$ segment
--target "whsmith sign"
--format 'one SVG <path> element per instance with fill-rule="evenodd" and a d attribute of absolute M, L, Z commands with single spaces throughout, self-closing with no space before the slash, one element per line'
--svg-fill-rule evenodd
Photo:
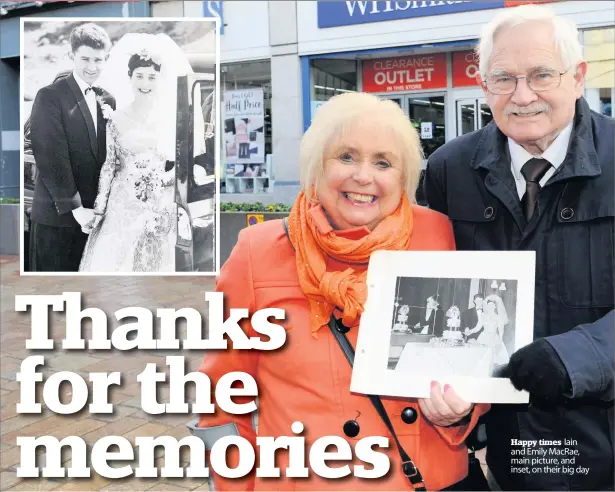
<path fill-rule="evenodd" d="M 436 15 L 460 12 L 491 9 L 506 7 L 529 2 L 481 1 L 317 1 L 318 28 L 325 28 L 366 23 Z"/>

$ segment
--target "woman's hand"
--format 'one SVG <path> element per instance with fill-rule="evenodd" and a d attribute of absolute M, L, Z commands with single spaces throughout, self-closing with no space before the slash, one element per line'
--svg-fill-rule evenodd
<path fill-rule="evenodd" d="M 433 424 L 441 426 L 449 426 L 455 424 L 465 417 L 472 411 L 474 404 L 462 400 L 455 392 L 451 386 L 445 384 L 443 393 L 439 382 L 431 382 L 430 399 L 418 399 L 419 406 L 424 416 Z"/>

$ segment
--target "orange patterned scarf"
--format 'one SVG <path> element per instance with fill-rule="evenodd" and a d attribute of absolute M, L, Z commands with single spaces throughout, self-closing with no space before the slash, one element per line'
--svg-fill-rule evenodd
<path fill-rule="evenodd" d="M 288 227 L 290 240 L 296 252 L 296 262 L 300 285 L 309 302 L 311 317 L 311 327 L 313 336 L 317 339 L 317 331 L 328 323 L 335 306 L 342 310 L 342 320 L 345 326 L 352 326 L 363 312 L 367 294 L 366 278 L 367 270 L 356 273 L 352 265 L 359 263 L 367 264 L 372 253 L 378 250 L 408 250 L 413 226 L 412 208 L 405 192 L 400 204 L 393 214 L 381 221 L 372 232 L 359 239 L 350 239 L 337 235 L 335 229 L 322 232 L 309 212 L 315 205 L 310 203 L 303 190 L 299 195 L 289 215 Z M 350 265 L 343 271 L 326 271 L 327 255 Z"/>

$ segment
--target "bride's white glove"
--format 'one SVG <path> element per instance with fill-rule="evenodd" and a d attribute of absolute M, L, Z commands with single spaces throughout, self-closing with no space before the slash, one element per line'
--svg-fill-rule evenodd
<path fill-rule="evenodd" d="M 86 227 L 93 222 L 94 218 L 94 211 L 89 208 L 85 208 L 81 206 L 71 211 L 75 219 L 82 227 Z"/>
<path fill-rule="evenodd" d="M 93 221 L 83 226 L 82 227 L 82 231 L 86 234 L 90 234 L 99 224 L 102 220 L 104 216 L 104 214 L 98 211 L 94 210 L 94 214 L 95 214 Z"/>

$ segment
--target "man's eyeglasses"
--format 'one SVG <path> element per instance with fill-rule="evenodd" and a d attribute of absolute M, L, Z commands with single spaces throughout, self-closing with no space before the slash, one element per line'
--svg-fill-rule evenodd
<path fill-rule="evenodd" d="M 516 76 L 505 74 L 492 75 L 487 77 L 486 82 L 487 91 L 497 95 L 506 95 L 514 93 L 517 87 L 518 80 L 525 78 L 530 88 L 536 92 L 541 92 L 555 89 L 561 84 L 561 77 L 571 69 L 569 68 L 563 72 L 555 70 L 541 70 L 526 76 Z"/>

